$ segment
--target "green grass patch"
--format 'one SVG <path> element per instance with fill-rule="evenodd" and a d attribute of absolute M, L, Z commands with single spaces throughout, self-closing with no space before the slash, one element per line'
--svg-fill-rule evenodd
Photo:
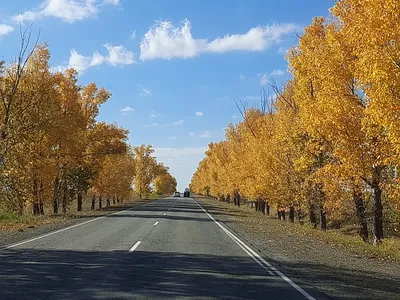
<path fill-rule="evenodd" d="M 0 224 L 8 224 L 19 223 L 23 222 L 23 220 L 24 218 L 20 215 L 16 213 L 12 212 L 0 212 Z"/>

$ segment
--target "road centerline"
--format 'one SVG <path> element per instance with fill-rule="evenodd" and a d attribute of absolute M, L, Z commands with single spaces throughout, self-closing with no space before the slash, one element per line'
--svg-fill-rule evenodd
<path fill-rule="evenodd" d="M 136 250 L 141 243 L 141 241 L 137 241 L 129 250 L 129 252 L 132 252 Z"/>
<path fill-rule="evenodd" d="M 155 222 L 153 226 L 157 226 L 159 223 L 159 221 Z"/>

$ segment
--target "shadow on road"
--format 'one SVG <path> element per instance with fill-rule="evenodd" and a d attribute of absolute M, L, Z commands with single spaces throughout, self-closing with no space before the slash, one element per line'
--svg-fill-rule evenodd
<path fill-rule="evenodd" d="M 112 299 L 176 299 L 181 297 L 196 299 L 305 299 L 301 295 L 277 276 L 271 276 L 263 269 L 258 267 L 252 260 L 245 257 L 233 257 L 202 255 L 190 255 L 175 253 L 143 252 L 139 251 L 131 253 L 125 252 L 91 252 L 35 250 L 27 249 L 17 250 L 6 250 L 0 253 L 0 299 Z"/>

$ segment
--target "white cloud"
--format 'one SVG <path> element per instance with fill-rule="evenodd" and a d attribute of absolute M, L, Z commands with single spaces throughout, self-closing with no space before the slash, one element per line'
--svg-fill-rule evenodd
<path fill-rule="evenodd" d="M 268 82 L 268 78 L 266 74 L 263 74 L 260 79 L 260 85 L 267 85 L 269 81 Z"/>
<path fill-rule="evenodd" d="M 62 66 L 52 66 L 54 67 L 50 67 L 50 72 L 54 73 L 59 72 L 63 73 L 67 68 L 68 67 Z"/>
<path fill-rule="evenodd" d="M 59 18 L 68 23 L 72 23 L 92 17 L 95 17 L 98 11 L 96 4 L 96 0 L 74 0 L 76 1 L 68 0 L 45 0 L 40 4 L 38 8 L 26 11 L 22 14 L 15 16 L 13 20 L 22 22 L 27 21 L 33 21 L 39 18 L 44 17 L 54 17 Z"/>
<path fill-rule="evenodd" d="M 150 115 L 150 117 L 155 118 L 162 116 L 162 115 L 163 114 L 159 113 L 153 111 Z"/>
<path fill-rule="evenodd" d="M 98 66 L 106 63 L 113 66 L 118 66 L 135 63 L 133 59 L 134 53 L 121 46 L 114 46 L 107 44 L 104 45 L 108 52 L 108 56 L 104 56 L 97 51 L 92 54 L 92 56 L 84 56 L 79 53 L 74 49 L 70 49 L 70 56 L 68 64 L 68 67 L 76 69 L 81 74 L 90 67 Z M 63 66 L 59 66 L 54 69 L 62 70 L 67 68 Z"/>
<path fill-rule="evenodd" d="M 166 125 L 168 126 L 179 126 L 184 124 L 184 120 L 180 120 L 173 122 L 169 124 Z"/>
<path fill-rule="evenodd" d="M 246 34 L 239 34 L 227 35 L 222 38 L 218 38 L 211 42 L 208 46 L 208 51 L 213 52 L 219 52 L 219 53 L 231 51 L 264 51 L 273 44 L 279 42 L 282 36 L 295 31 L 297 27 L 293 24 L 273 24 L 275 25 L 261 27 L 261 26 L 250 29 Z"/>
<path fill-rule="evenodd" d="M 19 22 L 23 23 L 26 21 L 34 21 L 41 16 L 40 12 L 30 11 L 28 11 L 24 12 L 24 13 L 13 16 L 12 19 L 15 23 L 19 23 Z"/>
<path fill-rule="evenodd" d="M 166 166 L 170 167 L 170 173 L 177 179 L 178 185 L 178 190 L 184 190 L 189 184 L 192 176 L 196 169 L 198 164 L 205 156 L 205 152 L 207 149 L 207 147 L 197 147 L 175 148 L 158 148 L 154 148 L 156 157 L 158 162 L 164 162 Z"/>
<path fill-rule="evenodd" d="M 189 58 L 197 55 L 200 49 L 206 48 L 207 44 L 206 40 L 196 40 L 192 38 L 190 22 L 186 19 L 180 27 L 174 27 L 171 21 L 167 21 L 157 22 L 145 35 L 141 40 L 140 49 L 141 49 L 140 58 L 144 60 L 159 58 L 167 59 L 178 58 Z"/>
<path fill-rule="evenodd" d="M 143 96 L 152 96 L 152 94 L 150 90 L 146 89 L 141 85 L 139 83 L 138 87 L 139 86 L 141 90 L 140 95 Z"/>
<path fill-rule="evenodd" d="M 127 106 L 119 111 L 124 112 L 125 112 L 125 113 L 134 111 L 134 109 L 129 106 Z"/>
<path fill-rule="evenodd" d="M 198 111 L 194 114 L 199 117 L 203 117 L 204 116 L 203 112 L 199 111 Z"/>
<path fill-rule="evenodd" d="M 282 76 L 286 73 L 282 70 L 278 69 L 274 69 L 270 74 L 270 76 Z"/>
<path fill-rule="evenodd" d="M 232 119 L 237 119 L 238 118 L 237 115 L 232 115 Z"/>
<path fill-rule="evenodd" d="M 210 138 L 211 136 L 211 132 L 209 131 L 205 131 L 199 136 L 202 138 Z"/>
<path fill-rule="evenodd" d="M 176 136 L 171 136 L 166 138 L 169 140 L 175 140 L 173 141 L 177 140 Z"/>
<path fill-rule="evenodd" d="M 158 21 L 145 35 L 141 41 L 140 47 L 141 51 L 140 56 L 140 60 L 161 59 L 186 58 L 194 57 L 202 53 L 223 53 L 233 51 L 264 51 L 272 45 L 281 41 L 282 36 L 286 35 L 295 31 L 298 27 L 293 24 L 275 24 L 267 26 L 251 28 L 247 33 L 241 34 L 228 34 L 221 38 L 216 38 L 210 42 L 206 39 L 199 39 L 193 38 L 191 31 L 191 26 L 189 20 L 184 20 L 181 26 L 176 27 L 169 21 Z"/>
<path fill-rule="evenodd" d="M 289 49 L 284 47 L 280 47 L 277 51 L 278 54 L 285 55 L 287 54 Z"/>
<path fill-rule="evenodd" d="M 80 73 L 84 72 L 90 65 L 92 60 L 93 60 L 93 57 L 87 57 L 80 54 L 74 49 L 71 49 L 70 52 L 70 56 L 68 66 L 71 68 L 73 68 Z"/>
<path fill-rule="evenodd" d="M 96 16 L 98 12 L 99 5 L 97 0 L 44 0 L 39 6 L 30 10 L 24 12 L 13 17 L 14 22 L 18 22 L 33 21 L 40 18 L 45 17 L 53 17 L 58 18 L 68 23 L 72 23 Z M 104 0 L 101 4 L 107 5 L 113 5 L 115 6 L 120 4 L 120 0 Z"/>
<path fill-rule="evenodd" d="M 159 158 L 163 158 L 167 157 L 172 158 L 179 158 L 183 156 L 202 155 L 204 155 L 207 150 L 207 147 L 187 147 L 183 148 L 155 148 L 155 153 L 158 159 Z"/>
<path fill-rule="evenodd" d="M 134 30 L 130 35 L 130 39 L 135 40 L 136 38 L 136 30 Z"/>
<path fill-rule="evenodd" d="M 91 63 L 90 61 L 90 66 L 95 66 L 103 64 L 105 62 L 106 58 L 96 51 L 92 56 Z"/>
<path fill-rule="evenodd" d="M 109 51 L 107 60 L 109 64 L 113 66 L 122 65 L 127 65 L 132 64 L 135 62 L 134 57 L 134 53 L 123 46 L 121 45 L 114 46 L 109 44 L 105 44 L 104 47 Z"/>
<path fill-rule="evenodd" d="M 195 133 L 194 132 L 190 132 L 189 135 L 191 136 L 195 136 Z"/>
<path fill-rule="evenodd" d="M 245 78 L 245 76 L 241 74 L 239 77 L 240 80 L 244 80 Z"/>
<path fill-rule="evenodd" d="M 282 76 L 286 73 L 282 70 L 278 69 L 275 69 L 267 75 L 266 73 L 257 73 L 257 76 L 261 76 L 260 79 L 260 85 L 267 85 L 269 82 L 268 77 L 273 77 Z"/>
<path fill-rule="evenodd" d="M 0 24 L 0 37 L 4 35 L 6 35 L 12 32 L 15 29 L 12 26 L 4 24 Z"/>
<path fill-rule="evenodd" d="M 103 4 L 110 5 L 118 5 L 120 4 L 120 0 L 104 0 L 103 3 Z"/>
<path fill-rule="evenodd" d="M 180 120 L 170 123 L 159 124 L 155 122 L 150 125 L 144 125 L 147 127 L 151 127 L 149 126 L 156 127 L 173 127 L 180 126 L 184 124 L 184 120 Z"/>

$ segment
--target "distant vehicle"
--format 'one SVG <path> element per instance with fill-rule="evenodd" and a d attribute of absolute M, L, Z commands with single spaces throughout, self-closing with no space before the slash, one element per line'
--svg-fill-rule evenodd
<path fill-rule="evenodd" d="M 184 192 L 184 197 L 190 197 L 190 191 L 187 187 Z"/>
<path fill-rule="evenodd" d="M 181 196 L 180 192 L 176 191 L 175 191 L 173 195 L 173 197 L 181 197 Z"/>

